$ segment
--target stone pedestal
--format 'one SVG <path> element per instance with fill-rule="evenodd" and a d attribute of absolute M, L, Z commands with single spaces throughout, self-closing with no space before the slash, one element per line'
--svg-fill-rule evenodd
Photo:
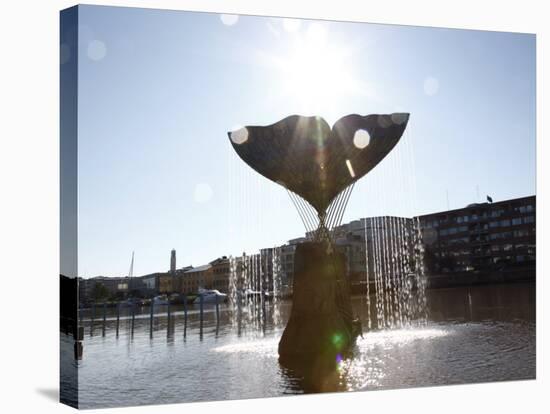
<path fill-rule="evenodd" d="M 311 373 L 333 371 L 337 363 L 350 349 L 360 331 L 360 327 L 353 319 L 349 283 L 346 277 L 346 266 L 344 253 L 330 252 L 326 243 L 307 242 L 297 246 L 294 259 L 294 277 L 291 315 L 279 344 L 279 360 L 282 365 L 293 369 L 297 367 L 306 368 Z"/>

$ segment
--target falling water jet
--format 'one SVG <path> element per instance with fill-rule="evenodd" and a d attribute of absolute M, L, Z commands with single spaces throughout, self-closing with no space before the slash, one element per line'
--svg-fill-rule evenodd
<path fill-rule="evenodd" d="M 365 249 L 367 257 L 365 262 L 367 277 L 372 272 L 374 283 L 373 299 L 375 304 L 376 329 L 391 329 L 425 325 L 427 320 L 426 281 L 424 274 L 423 259 L 423 247 L 418 220 L 393 217 L 374 217 L 370 219 L 370 232 L 365 219 Z"/>
<path fill-rule="evenodd" d="M 252 337 L 265 333 L 268 321 L 268 314 L 271 315 L 273 325 L 280 324 L 281 289 L 280 248 L 276 247 L 272 249 L 262 249 L 260 253 L 249 255 L 244 254 L 240 257 L 230 257 L 229 297 L 230 319 L 232 326 L 237 329 L 238 335 L 245 334 Z M 272 281 L 268 277 L 268 272 L 270 261 L 272 270 Z M 268 291 L 270 293 L 270 303 L 266 300 Z"/>

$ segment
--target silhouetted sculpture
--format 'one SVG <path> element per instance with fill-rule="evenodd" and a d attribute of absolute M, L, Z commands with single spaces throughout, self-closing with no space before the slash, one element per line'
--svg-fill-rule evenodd
<path fill-rule="evenodd" d="M 409 119 L 409 114 L 398 113 L 389 115 L 348 115 L 337 121 L 331 129 L 325 120 L 319 117 L 290 116 L 270 126 L 248 126 L 228 134 L 233 147 L 242 160 L 263 176 L 283 186 L 287 189 L 312 240 L 297 246 L 294 259 L 293 302 L 290 318 L 279 344 L 280 361 L 285 365 L 295 367 L 297 362 L 306 370 L 306 375 L 321 375 L 326 369 L 333 370 L 337 360 L 348 351 L 361 331 L 360 325 L 353 319 L 349 286 L 344 255 L 332 247 L 331 230 L 339 224 L 355 182 L 369 172 L 388 154 L 401 138 Z"/>

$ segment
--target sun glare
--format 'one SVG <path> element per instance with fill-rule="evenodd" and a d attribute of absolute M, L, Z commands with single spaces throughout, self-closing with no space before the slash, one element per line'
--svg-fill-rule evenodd
<path fill-rule="evenodd" d="M 357 86 L 351 74 L 351 63 L 349 63 L 349 54 L 343 45 L 338 46 L 331 42 L 327 28 L 321 23 L 311 23 L 305 32 L 296 34 L 289 56 L 279 60 L 282 73 L 283 95 L 298 105 L 303 114 L 313 115 L 327 106 L 334 106 Z"/>

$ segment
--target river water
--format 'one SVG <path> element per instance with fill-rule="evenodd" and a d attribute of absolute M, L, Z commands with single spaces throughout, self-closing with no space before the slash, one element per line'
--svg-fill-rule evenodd
<path fill-rule="evenodd" d="M 306 378 L 280 366 L 277 357 L 277 345 L 290 309 L 290 303 L 282 303 L 277 323 L 268 322 L 263 329 L 242 329 L 239 333 L 226 308 L 221 307 L 219 324 L 213 307 L 205 309 L 202 335 L 200 330 L 198 308 L 191 307 L 184 336 L 183 309 L 172 307 L 175 328 L 168 334 L 166 316 L 157 316 L 154 321 L 152 338 L 150 332 L 149 309 L 145 308 L 136 316 L 133 336 L 130 329 L 130 319 L 121 319 L 118 339 L 116 335 L 116 318 L 108 313 L 104 334 L 100 315 L 91 330 L 89 318 L 84 319 L 85 332 L 83 360 L 69 362 L 77 365 L 79 407 L 88 408 L 268 397 L 315 392 L 353 391 L 511 380 L 534 379 L 536 368 L 535 335 L 535 284 L 509 284 L 433 290 L 427 290 L 428 322 L 404 329 L 390 329 L 368 332 L 358 338 L 353 357 L 342 361 L 336 373 L 321 384 L 313 384 Z M 354 310 L 363 320 L 363 326 L 367 326 L 365 300 L 354 297 Z"/>

